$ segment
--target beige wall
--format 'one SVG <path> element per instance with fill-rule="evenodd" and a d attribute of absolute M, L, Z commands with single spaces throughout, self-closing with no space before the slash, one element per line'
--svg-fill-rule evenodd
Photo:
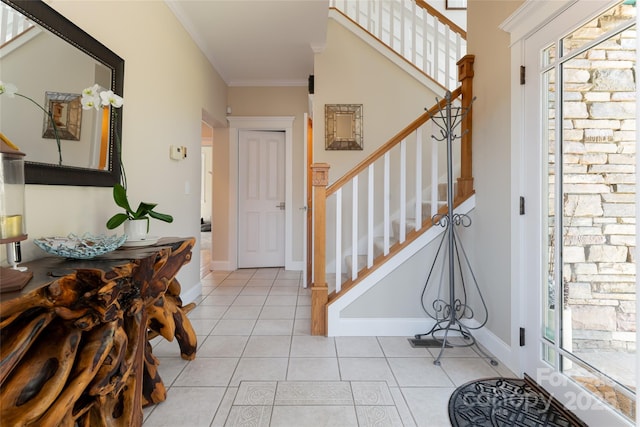
<path fill-rule="evenodd" d="M 511 202 L 511 143 L 510 138 L 511 96 L 509 35 L 497 27 L 521 5 L 522 1 L 495 1 L 473 0 L 468 3 L 468 53 L 475 55 L 474 94 L 477 98 L 473 105 L 473 170 L 477 200 L 474 221 L 469 230 L 469 237 L 475 260 L 474 270 L 488 306 L 489 314 L 488 329 L 507 344 L 511 343 L 511 330 L 519 325 L 511 325 L 511 290 L 514 285 L 510 282 L 511 240 L 511 215 L 515 205 Z"/>
<path fill-rule="evenodd" d="M 335 21 L 330 19 L 328 25 L 326 49 L 321 53 L 316 54 L 314 67 L 315 83 L 314 104 L 314 162 L 325 162 L 331 165 L 328 181 L 333 182 L 424 112 L 424 107 L 435 105 L 435 94 L 413 78 L 407 78 L 407 73 Z M 363 151 L 325 151 L 324 110 L 325 104 L 363 104 Z"/>
<path fill-rule="evenodd" d="M 303 243 L 304 211 L 300 209 L 305 205 L 304 196 L 304 172 L 305 168 L 304 149 L 304 113 L 308 112 L 308 87 L 229 87 L 227 104 L 231 109 L 232 115 L 237 117 L 280 116 L 294 116 L 292 157 L 293 165 L 292 177 L 293 221 L 292 262 L 303 262 Z M 230 259 L 228 226 L 230 222 L 229 213 L 229 150 L 238 148 L 230 146 L 228 130 L 218 129 L 214 138 L 213 165 L 214 165 L 212 238 L 213 242 L 213 262 L 227 263 Z"/>
<path fill-rule="evenodd" d="M 225 123 L 226 86 L 163 2 L 70 1 L 52 1 L 51 5 L 76 24 L 125 59 L 123 143 L 123 161 L 126 167 L 131 200 L 157 201 L 159 211 L 173 214 L 173 224 L 152 221 L 151 234 L 162 236 L 199 236 L 200 196 L 200 167 L 201 121 L 204 109 L 216 123 Z M 108 188 L 49 186 L 29 185 L 27 189 L 27 226 L 30 239 L 23 247 L 26 260 L 40 257 L 43 253 L 31 243 L 32 238 L 82 232 L 106 233 L 105 222 L 117 210 Z M 191 261 L 179 274 L 184 294 L 199 284 L 199 244 Z M 183 161 L 169 160 L 169 144 L 185 145 L 191 155 Z"/>

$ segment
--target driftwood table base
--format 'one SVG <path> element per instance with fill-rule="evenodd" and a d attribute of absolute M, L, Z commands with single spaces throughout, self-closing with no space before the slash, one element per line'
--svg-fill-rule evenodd
<path fill-rule="evenodd" d="M 0 304 L 0 424 L 8 426 L 138 426 L 142 424 L 142 407 L 166 400 L 167 393 L 158 371 L 158 361 L 152 353 L 149 339 L 159 335 L 170 341 L 176 338 L 183 359 L 194 360 L 197 344 L 195 332 L 186 315 L 195 305 L 183 306 L 180 297 L 180 283 L 174 278 L 181 267 L 190 261 L 195 239 L 181 239 L 172 245 L 161 247 L 147 256 L 107 269 L 79 269 L 44 286 Z"/>

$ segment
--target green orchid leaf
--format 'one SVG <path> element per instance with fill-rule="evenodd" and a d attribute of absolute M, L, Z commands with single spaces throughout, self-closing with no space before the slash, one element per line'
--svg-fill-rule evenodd
<path fill-rule="evenodd" d="M 120 184 L 115 184 L 113 188 L 113 197 L 116 205 L 124 209 L 126 213 L 119 213 L 110 218 L 107 224 L 107 228 L 110 229 L 116 228 L 128 219 L 148 219 L 150 217 L 169 223 L 173 222 L 173 217 L 170 215 L 152 211 L 157 205 L 156 203 L 140 202 L 135 212 L 131 207 L 127 197 L 126 188 Z"/>
<path fill-rule="evenodd" d="M 146 217 L 149 213 L 157 204 L 151 203 L 141 202 L 136 210 L 132 215 L 134 219 L 138 219 Z"/>
<path fill-rule="evenodd" d="M 171 215 L 159 213 L 154 211 L 149 211 L 149 216 L 151 216 L 151 217 L 168 223 L 172 223 L 173 222 L 173 218 Z"/>
<path fill-rule="evenodd" d="M 127 197 L 126 190 L 121 184 L 115 184 L 113 188 L 113 197 L 116 205 L 122 208 L 127 212 L 133 212 L 129 205 Z"/>
<path fill-rule="evenodd" d="M 113 229 L 117 227 L 126 221 L 129 217 L 127 214 L 122 213 L 118 213 L 113 216 L 107 221 L 106 226 L 109 229 Z"/>

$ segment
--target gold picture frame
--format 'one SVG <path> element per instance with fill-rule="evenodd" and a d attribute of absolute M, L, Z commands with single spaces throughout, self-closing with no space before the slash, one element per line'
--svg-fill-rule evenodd
<path fill-rule="evenodd" d="M 81 94 L 51 92 L 47 91 L 45 94 L 45 105 L 56 125 L 58 136 L 61 140 L 80 140 L 81 131 L 82 111 Z M 52 123 L 48 115 L 45 115 L 43 125 L 43 138 L 55 139 L 56 138 Z"/>
<path fill-rule="evenodd" d="M 362 113 L 363 108 L 362 104 L 325 104 L 325 135 L 326 139 L 325 150 L 363 150 Z"/>

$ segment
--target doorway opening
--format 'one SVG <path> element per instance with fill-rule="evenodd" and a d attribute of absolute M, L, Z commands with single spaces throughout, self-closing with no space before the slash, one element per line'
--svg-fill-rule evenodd
<path fill-rule="evenodd" d="M 200 221 L 201 233 L 200 248 L 201 252 L 200 277 L 202 278 L 211 272 L 212 249 L 211 227 L 212 215 L 212 199 L 212 184 L 213 172 L 212 168 L 213 152 L 213 127 L 203 120 L 201 123 L 201 191 L 201 216 Z"/>

